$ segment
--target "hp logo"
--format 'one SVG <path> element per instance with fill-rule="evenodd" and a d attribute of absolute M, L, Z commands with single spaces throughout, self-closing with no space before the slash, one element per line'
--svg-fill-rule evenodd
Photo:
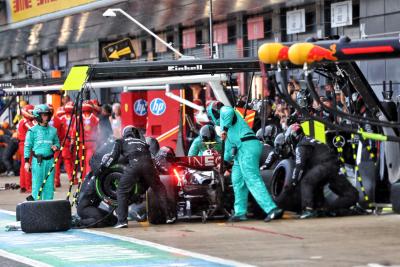
<path fill-rule="evenodd" d="M 150 104 L 150 110 L 154 115 L 159 116 L 163 114 L 166 110 L 166 104 L 164 100 L 160 98 L 156 98 L 152 100 Z"/>
<path fill-rule="evenodd" d="M 134 106 L 134 112 L 139 116 L 145 116 L 147 113 L 147 101 L 143 99 L 139 99 L 135 101 Z"/>

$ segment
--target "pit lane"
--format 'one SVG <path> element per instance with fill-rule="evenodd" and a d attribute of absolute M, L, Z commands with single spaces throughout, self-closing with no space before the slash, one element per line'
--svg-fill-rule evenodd
<path fill-rule="evenodd" d="M 399 232 L 400 216 L 391 214 L 377 216 L 373 215 L 336 218 L 327 218 L 307 220 L 297 220 L 292 218 L 291 214 L 286 214 L 284 220 L 269 223 L 253 220 L 246 222 L 232 224 L 222 221 L 210 221 L 205 224 L 198 220 L 187 222 L 178 222 L 177 224 L 156 226 L 143 223 L 130 222 L 128 229 L 114 229 L 110 228 L 91 230 L 91 231 L 115 235 L 125 238 L 133 238 L 187 251 L 256 266 L 372 266 L 372 262 L 378 264 L 373 266 L 400 266 L 400 256 L 398 252 L 400 245 L 400 236 Z M 22 201 L 27 195 L 12 191 L 0 191 L 0 208 L 13 211 L 17 203 Z M 64 183 L 62 188 L 56 191 L 56 198 L 61 199 L 65 197 L 67 188 L 65 175 L 61 177 Z M 4 263 L 0 257 L 0 266 L 22 266 L 19 262 L 11 257 L 11 261 L 7 259 Z M 17 178 L 1 178 L 0 184 L 7 182 L 17 182 Z M 39 234 L 44 237 L 49 234 Z"/>

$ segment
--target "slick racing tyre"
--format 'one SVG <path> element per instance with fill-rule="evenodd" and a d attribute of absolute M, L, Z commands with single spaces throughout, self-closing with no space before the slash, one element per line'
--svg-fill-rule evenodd
<path fill-rule="evenodd" d="M 147 210 L 147 214 L 149 223 L 154 224 L 166 224 L 166 215 L 159 204 L 158 198 L 153 190 L 149 188 L 146 195 Z M 167 175 L 160 175 L 160 179 L 166 190 L 167 196 L 167 202 L 169 215 L 171 218 L 177 216 L 177 212 L 176 201 L 177 197 L 176 188 L 176 183 L 173 176 Z"/>
<path fill-rule="evenodd" d="M 300 187 L 299 185 L 294 188 L 290 190 L 285 190 L 285 186 L 290 184 L 295 164 L 293 160 L 285 159 L 278 163 L 278 164 L 275 168 L 270 181 L 266 183 L 269 188 L 270 193 L 273 199 L 279 207 L 285 210 L 292 211 L 296 212 L 301 210 L 301 198 Z"/>
<path fill-rule="evenodd" d="M 22 230 L 26 233 L 38 233 L 47 232 L 66 231 L 70 229 L 72 220 L 71 215 L 71 209 L 70 202 L 66 200 L 50 200 L 46 201 L 30 201 L 21 203 L 20 208 L 19 216 L 21 221 L 21 226 Z"/>
<path fill-rule="evenodd" d="M 271 187 L 271 183 L 273 174 L 274 171 L 270 169 L 266 169 L 268 170 L 264 170 L 260 171 L 260 173 L 264 182 L 266 186 L 268 191 L 270 192 Z"/>
<path fill-rule="evenodd" d="M 22 203 L 18 203 L 20 204 L 17 204 L 16 209 L 16 220 L 17 222 L 20 221 L 20 217 L 21 207 Z"/>
<path fill-rule="evenodd" d="M 260 166 L 262 166 L 265 162 L 269 154 L 273 149 L 273 147 L 267 144 L 264 144 L 263 146 L 262 153 L 260 159 Z"/>
<path fill-rule="evenodd" d="M 400 183 L 396 183 L 391 185 L 391 198 L 392 208 L 394 212 L 400 214 Z"/>
<path fill-rule="evenodd" d="M 147 216 L 149 223 L 157 225 L 158 224 L 165 224 L 166 222 L 166 215 L 162 210 L 157 197 L 154 191 L 150 188 L 149 188 L 147 192 L 146 198 L 147 204 Z"/>
<path fill-rule="evenodd" d="M 176 204 L 178 196 L 177 190 L 177 186 L 176 181 L 173 176 L 167 175 L 160 175 L 160 179 L 164 186 L 165 186 L 167 194 L 168 206 L 170 217 L 176 217 L 177 219 L 177 204 Z"/>
<path fill-rule="evenodd" d="M 177 183 L 174 178 L 173 176 L 167 175 L 160 175 L 160 179 L 164 186 L 166 190 L 168 199 L 173 199 L 174 201 L 177 197 L 177 191 L 176 193 L 177 187 Z"/>
<path fill-rule="evenodd" d="M 252 195 L 250 193 L 249 198 L 249 208 L 248 206 L 249 212 L 253 214 L 255 218 L 260 219 L 261 219 L 265 218 L 266 214 L 265 213 L 259 206 Z M 263 170 L 260 172 L 265 185 L 269 193 L 270 193 L 270 189 L 271 185 L 273 170 L 269 169 L 267 170 Z M 233 196 L 232 198 L 232 204 L 233 202 Z M 230 210 L 232 209 L 228 209 L 226 210 Z M 232 207 L 233 209 L 233 204 Z"/>

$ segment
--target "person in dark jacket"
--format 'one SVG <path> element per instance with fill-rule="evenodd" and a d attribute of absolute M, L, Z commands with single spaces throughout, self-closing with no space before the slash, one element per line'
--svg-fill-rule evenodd
<path fill-rule="evenodd" d="M 305 136 L 300 124 L 295 123 L 288 128 L 285 136 L 288 143 L 295 147 L 295 168 L 293 172 L 291 184 L 294 187 L 300 183 L 302 199 L 302 204 L 303 212 L 300 217 L 302 219 L 318 216 L 314 206 L 314 198 L 317 193 L 316 190 L 328 184 L 330 189 L 339 197 L 335 201 L 329 208 L 333 210 L 347 209 L 356 204 L 358 200 L 358 192 L 343 175 L 338 174 L 340 166 L 336 155 L 330 149 L 327 145 L 320 143 L 314 139 Z"/>
<path fill-rule="evenodd" d="M 80 225 L 86 227 L 106 227 L 115 225 L 118 221 L 116 216 L 113 215 L 111 211 L 107 212 L 107 211 L 100 208 L 99 207 L 101 200 L 96 192 L 95 179 L 96 176 L 91 176 L 90 172 L 85 179 L 81 189 L 77 203 L 77 213 L 80 218 Z"/>
<path fill-rule="evenodd" d="M 171 173 L 171 172 L 176 165 L 175 164 L 175 158 L 176 156 L 174 151 L 171 147 L 165 146 L 160 148 L 160 149 L 154 158 L 155 164 L 157 169 L 159 173 L 163 174 L 167 174 Z"/>
<path fill-rule="evenodd" d="M 270 169 L 276 162 L 285 159 L 287 159 L 293 156 L 293 154 L 289 144 L 286 143 L 285 138 L 285 134 L 281 133 L 276 136 L 276 137 L 274 141 L 274 148 L 268 155 L 267 159 L 266 159 L 264 164 L 262 165 L 260 169 L 262 170 L 266 169 Z"/>
<path fill-rule="evenodd" d="M 156 156 L 160 149 L 160 147 L 159 143 L 156 138 L 148 136 L 148 137 L 145 138 L 147 145 L 148 143 L 150 153 L 151 153 L 152 158 L 154 158 Z"/>
<path fill-rule="evenodd" d="M 6 145 L 2 156 L 5 167 L 6 165 L 7 172 L 7 176 L 14 176 L 16 175 L 13 157 L 18 150 L 19 141 L 18 140 L 16 136 L 17 135 L 14 135 L 10 137 L 6 135 L 2 135 L 4 136 L 0 136 L 0 142 L 5 143 Z"/>
<path fill-rule="evenodd" d="M 100 146 L 105 143 L 108 138 L 113 135 L 110 119 L 112 111 L 111 106 L 106 104 L 101 107 L 101 113 L 99 116 L 99 131 L 98 146 Z"/>
<path fill-rule="evenodd" d="M 277 136 L 278 132 L 278 130 L 276 126 L 272 124 L 270 125 L 269 125 L 264 128 L 264 133 L 262 128 L 257 131 L 256 133 L 256 137 L 261 141 L 266 144 L 273 146 L 274 144 L 275 137 Z"/>
<path fill-rule="evenodd" d="M 166 223 L 172 223 L 175 218 L 170 218 L 168 209 L 166 189 L 160 180 L 158 173 L 154 165 L 149 148 L 145 141 L 145 139 L 138 129 L 130 125 L 124 128 L 122 132 L 122 138 L 116 140 L 115 144 L 111 153 L 105 157 L 102 163 L 102 167 L 108 167 L 118 160 L 121 155 L 127 158 L 129 162 L 124 171 L 118 185 L 117 194 L 118 207 L 117 208 L 118 222 L 115 228 L 128 228 L 128 223 L 127 219 L 128 215 L 128 201 L 129 195 L 137 182 L 140 182 L 147 187 L 151 187 L 159 198 L 160 205 L 167 219 Z"/>

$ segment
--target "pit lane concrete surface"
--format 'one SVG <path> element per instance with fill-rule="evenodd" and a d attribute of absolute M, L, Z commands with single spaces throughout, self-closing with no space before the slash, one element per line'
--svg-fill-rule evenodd
<path fill-rule="evenodd" d="M 166 246 L 200 254 L 204 257 L 210 256 L 223 260 L 227 260 L 227 265 L 247 264 L 257 266 L 400 266 L 400 215 L 390 214 L 377 216 L 373 215 L 335 218 L 324 218 L 305 220 L 294 219 L 292 214 L 287 213 L 284 219 L 270 223 L 254 220 L 234 224 L 221 221 L 210 221 L 204 224 L 199 221 L 179 222 L 173 225 L 150 225 L 146 223 L 129 222 L 129 229 L 114 229 L 110 228 L 94 229 L 101 235 L 108 235 L 147 241 L 157 245 Z M 0 209 L 15 211 L 15 205 L 23 200 L 28 194 L 22 194 L 15 190 L 2 190 L 0 194 Z M 26 266 L 16 257 L 0 255 L 0 266 Z M 55 199 L 65 199 L 67 187 L 66 177 L 62 175 L 63 185 L 61 189 L 57 189 Z M 18 178 L 0 178 L 0 186 L 7 182 L 18 182 Z M 53 266 L 64 266 L 54 261 Z M 189 266 L 176 264 L 170 266 Z M 206 262 L 204 266 L 210 266 Z M 49 234 L 39 234 L 45 236 Z M 27 264 L 36 265 L 28 262 Z"/>

